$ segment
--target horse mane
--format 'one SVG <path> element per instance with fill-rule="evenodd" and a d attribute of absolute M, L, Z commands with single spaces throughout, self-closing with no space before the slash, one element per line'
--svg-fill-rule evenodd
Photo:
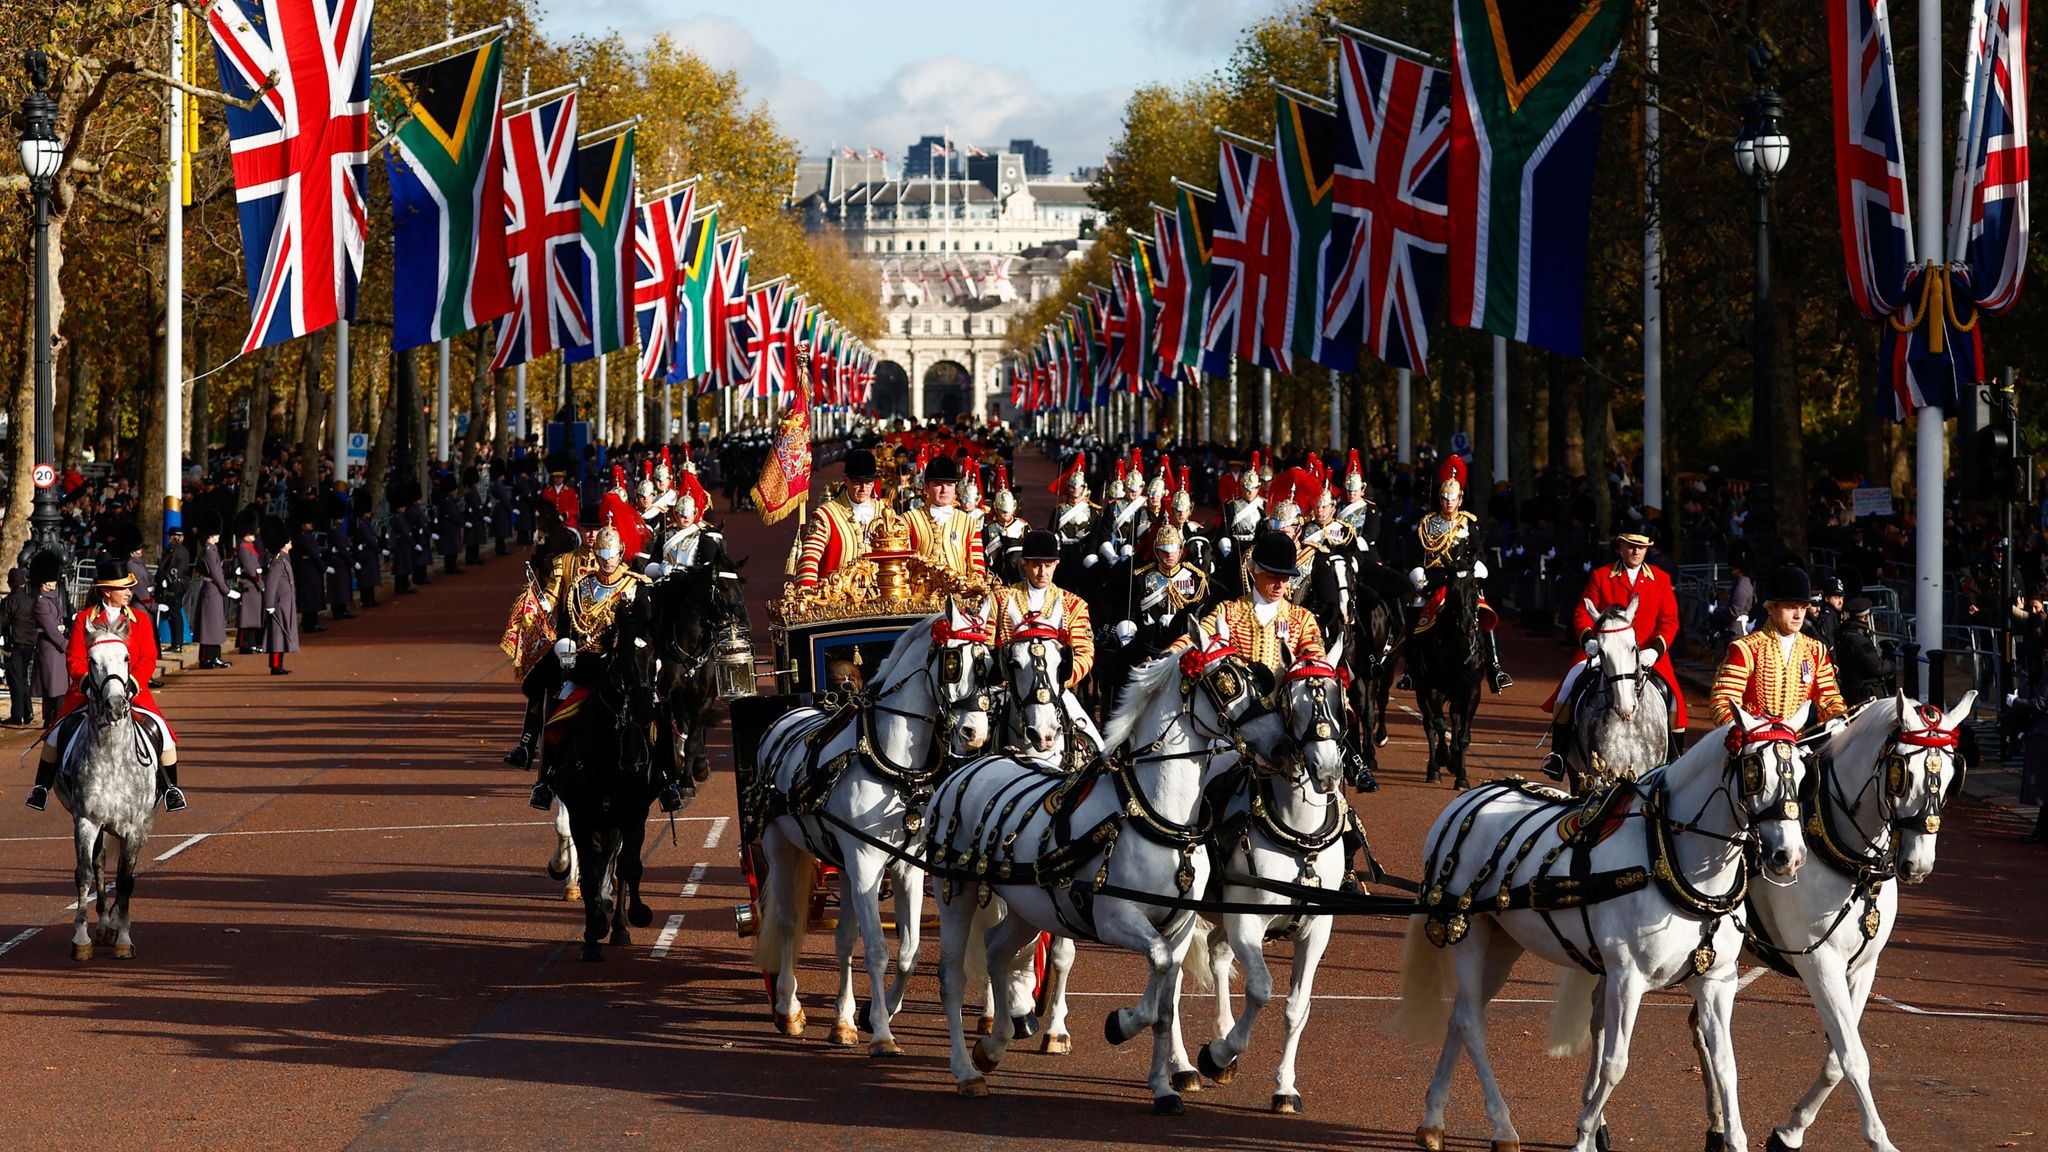
<path fill-rule="evenodd" d="M 921 664 L 928 653 L 932 642 L 932 625 L 942 617 L 939 613 L 914 622 L 897 639 L 891 649 L 878 666 L 872 681 L 878 692 L 892 687 L 899 677 L 901 666 L 912 659 L 912 652 L 916 653 L 915 663 Z"/>
<path fill-rule="evenodd" d="M 1627 605 L 1610 605 L 1595 618 L 1595 630 L 1599 631 L 1599 625 L 1606 623 L 1623 619 L 1627 609 Z"/>
<path fill-rule="evenodd" d="M 1181 678 L 1178 652 L 1169 652 L 1138 667 L 1120 695 L 1116 711 L 1103 732 L 1104 751 L 1108 752 L 1125 745 L 1130 739 L 1141 715 L 1167 687 L 1178 683 Z"/>

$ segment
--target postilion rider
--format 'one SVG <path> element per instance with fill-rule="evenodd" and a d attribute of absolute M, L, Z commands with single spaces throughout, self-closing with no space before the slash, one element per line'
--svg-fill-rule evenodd
<path fill-rule="evenodd" d="M 1041 637 L 1057 641 L 1067 649 L 1068 656 L 1062 691 L 1065 710 L 1090 747 L 1090 753 L 1077 756 L 1079 749 L 1068 748 L 1069 764 L 1079 764 L 1100 753 L 1102 739 L 1075 692 L 1092 670 L 1095 654 L 1093 629 L 1087 604 L 1082 598 L 1054 583 L 1061 553 L 1060 536 L 1042 528 L 1025 533 L 1020 547 L 1025 580 L 999 590 L 995 607 L 996 647 L 1000 653 L 1013 639 Z M 1031 760 L 1028 749 L 1020 758 Z"/>
<path fill-rule="evenodd" d="M 1595 629 L 1598 615 L 1636 600 L 1633 627 L 1642 667 L 1653 670 L 1663 683 L 1671 711 L 1668 759 L 1677 759 L 1688 722 L 1684 698 L 1668 655 L 1679 628 L 1676 594 L 1669 576 L 1646 562 L 1654 540 L 1641 532 L 1624 532 L 1616 535 L 1617 560 L 1596 570 L 1590 576 L 1574 612 L 1574 630 L 1584 654 L 1568 670 L 1544 708 L 1552 710 L 1552 751 L 1543 764 L 1543 771 L 1554 779 L 1564 779 L 1565 753 L 1575 735 L 1574 714 L 1581 676 L 1598 647 Z"/>
<path fill-rule="evenodd" d="M 1787 565 L 1774 572 L 1764 590 L 1766 626 L 1732 642 L 1713 682 L 1709 703 L 1716 723 L 1729 723 L 1738 705 L 1751 714 L 1786 718 L 1810 701 L 1814 706 L 1812 722 L 1832 720 L 1847 711 L 1827 648 L 1818 640 L 1801 632 L 1811 597 L 1811 583 L 1804 569 Z"/>
<path fill-rule="evenodd" d="M 157 656 L 153 620 L 147 620 L 130 605 L 137 581 L 123 557 L 103 555 L 97 559 L 92 603 L 78 612 L 71 623 L 66 660 L 70 681 L 58 717 L 45 733 L 35 782 L 26 799 L 29 807 L 43 811 L 65 748 L 84 718 L 83 683 L 90 670 L 89 633 L 92 627 L 106 628 L 126 619 L 125 642 L 128 649 L 130 678 L 134 686 L 131 707 L 160 745 L 158 789 L 168 812 L 186 809 L 187 800 L 177 785 L 177 748 L 173 731 L 154 701 L 149 684 L 155 673 Z"/>
<path fill-rule="evenodd" d="M 1289 587 L 1302 574 L 1296 543 L 1282 532 L 1268 531 L 1255 540 L 1249 558 L 1250 588 L 1242 597 L 1217 604 L 1202 622 L 1203 630 L 1215 639 L 1228 643 L 1248 661 L 1262 665 L 1281 678 L 1298 662 L 1326 663 L 1321 629 L 1312 613 L 1288 599 Z M 1181 651 L 1191 646 L 1185 635 L 1174 642 L 1172 650 Z"/>

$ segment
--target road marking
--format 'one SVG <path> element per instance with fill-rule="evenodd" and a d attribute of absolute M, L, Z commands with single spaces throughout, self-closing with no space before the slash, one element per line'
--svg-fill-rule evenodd
<path fill-rule="evenodd" d="M 213 833 L 200 833 L 192 836 L 155 858 L 155 863 L 163 863 L 207 839 Z"/>
<path fill-rule="evenodd" d="M 724 831 L 728 822 L 728 817 L 720 816 L 715 818 L 705 840 L 704 847 L 709 849 L 718 847 Z"/>
<path fill-rule="evenodd" d="M 670 916 L 659 935 L 649 957 L 655 959 L 665 958 L 677 935 L 684 918 L 683 914 L 677 913 Z"/>
<path fill-rule="evenodd" d="M 698 862 L 693 865 L 686 882 L 681 891 L 681 897 L 686 899 L 695 897 L 698 893 L 700 884 L 708 868 L 708 862 Z"/>
<path fill-rule="evenodd" d="M 552 820 L 533 821 L 483 822 L 345 827 L 229 830 L 207 833 L 206 837 L 234 837 L 422 831 L 535 827 L 553 828 Z M 0 837 L 0 843 L 72 842 L 74 837 L 68 836 Z M 712 821 L 720 830 L 728 818 L 703 816 L 679 817 L 674 818 L 682 822 Z M 664 823 L 670 818 L 665 815 L 647 820 L 649 824 Z"/>
<path fill-rule="evenodd" d="M 2048 1015 L 2020 1013 L 2009 1013 L 1957 1010 L 1925 1009 L 1880 995 L 1872 994 L 1872 999 L 1906 1013 L 1920 1016 L 1952 1018 L 1994 1020 L 2024 1022 L 2036 1022 L 2048 1020 Z"/>
<path fill-rule="evenodd" d="M 38 933 L 42 929 L 39 927 L 33 927 L 24 930 L 5 942 L 0 944 L 0 955 L 4 955 Z"/>

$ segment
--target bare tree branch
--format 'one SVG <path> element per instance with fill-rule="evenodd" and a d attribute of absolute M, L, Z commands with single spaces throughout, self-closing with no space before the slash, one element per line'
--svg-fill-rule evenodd
<path fill-rule="evenodd" d="M 253 110 L 263 97 L 277 85 L 280 76 L 274 70 L 266 76 L 264 84 L 246 99 L 233 97 L 222 91 L 195 86 L 133 60 L 107 60 L 90 56 L 75 56 L 56 48 L 50 48 L 50 54 L 68 63 L 99 73 L 102 79 L 116 75 L 132 75 L 172 87 L 192 95 L 244 110 Z"/>

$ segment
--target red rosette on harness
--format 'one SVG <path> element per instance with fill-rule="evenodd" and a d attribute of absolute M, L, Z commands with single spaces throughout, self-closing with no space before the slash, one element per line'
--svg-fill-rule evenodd
<path fill-rule="evenodd" d="M 1183 676 L 1188 679 L 1200 679 L 1216 664 L 1237 654 L 1235 647 L 1227 638 L 1219 636 L 1210 638 L 1206 646 L 1199 650 L 1192 647 L 1185 650 L 1181 656 L 1180 665 Z"/>
<path fill-rule="evenodd" d="M 933 644 L 938 645 L 957 642 L 991 645 L 993 640 L 985 621 L 973 616 L 963 616 L 963 625 L 955 629 L 947 617 L 941 616 L 932 623 Z"/>

